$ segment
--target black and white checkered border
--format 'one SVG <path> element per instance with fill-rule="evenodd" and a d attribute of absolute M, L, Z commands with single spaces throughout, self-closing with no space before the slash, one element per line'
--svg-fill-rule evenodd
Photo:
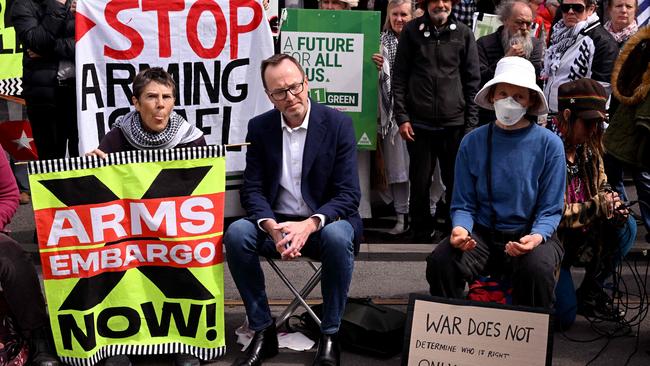
<path fill-rule="evenodd" d="M 0 94 L 12 96 L 20 96 L 22 93 L 22 78 L 10 78 L 8 79 L 0 79 Z"/>
<path fill-rule="evenodd" d="M 221 157 L 225 155 L 225 147 L 222 145 L 213 145 L 211 146 L 190 147 L 175 149 L 153 150 L 139 150 L 129 151 L 107 154 L 107 158 L 103 159 L 96 156 L 88 156 L 65 159 L 44 160 L 30 161 L 28 167 L 29 174 L 38 174 L 95 168 L 133 163 L 141 163 L 182 160 L 188 160 L 206 158 Z"/>
<path fill-rule="evenodd" d="M 101 347 L 92 357 L 87 358 L 65 357 L 60 357 L 63 362 L 69 365 L 76 366 L 92 366 L 96 364 L 101 360 L 112 356 L 121 355 L 153 355 L 176 354 L 182 353 L 192 355 L 204 361 L 209 361 L 223 356 L 226 352 L 226 346 L 215 348 L 206 348 L 191 346 L 179 343 L 165 343 L 154 345 L 110 345 Z"/>

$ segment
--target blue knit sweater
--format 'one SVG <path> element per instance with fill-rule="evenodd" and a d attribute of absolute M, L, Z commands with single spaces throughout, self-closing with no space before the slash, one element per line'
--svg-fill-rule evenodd
<path fill-rule="evenodd" d="M 495 125 L 493 129 L 492 162 L 492 185 L 493 199 L 492 206 L 496 213 L 495 227 L 499 230 L 524 230 L 531 226 L 530 233 L 539 233 L 546 240 L 552 235 L 560 222 L 563 210 L 566 171 L 564 149 L 561 138 L 544 128 L 532 124 L 527 127 L 515 130 L 504 130 Z M 464 136 L 456 160 L 454 189 L 451 205 L 451 214 L 453 226 L 462 226 L 471 233 L 475 223 L 491 228 L 491 210 L 489 205 L 487 186 L 487 137 L 489 125 L 485 125 Z"/>

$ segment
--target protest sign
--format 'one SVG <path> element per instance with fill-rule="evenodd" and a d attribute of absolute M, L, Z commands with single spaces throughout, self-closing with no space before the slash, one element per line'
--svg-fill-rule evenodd
<path fill-rule="evenodd" d="M 475 12 L 473 15 L 473 31 L 476 40 L 482 37 L 495 32 L 502 24 L 497 15 Z"/>
<path fill-rule="evenodd" d="M 105 159 L 90 157 L 29 162 L 31 188 L 45 291 L 57 354 L 68 364 L 90 366 L 107 357 L 120 354 L 140 355 L 186 353 L 207 361 L 225 353 L 223 294 L 223 261 L 222 246 L 225 170 L 224 150 L 220 145 L 169 150 L 130 151 L 111 154 Z"/>
<path fill-rule="evenodd" d="M 435 366 L 442 365 L 473 366 L 477 365 L 490 366 L 551 365 L 552 353 L 552 332 L 550 328 L 551 317 L 548 313 L 537 309 L 490 303 L 483 303 L 437 298 L 428 296 L 412 294 L 409 301 L 408 316 L 402 362 L 403 366 Z"/>
<path fill-rule="evenodd" d="M 6 95 L 17 96 L 21 95 L 22 91 L 22 57 L 23 49 L 15 34 L 14 28 L 11 26 L 10 5 L 16 0 L 0 0 L 0 94 Z"/>
<path fill-rule="evenodd" d="M 356 134 L 358 149 L 374 149 L 376 145 L 378 71 L 371 59 L 371 54 L 379 52 L 379 12 L 363 11 L 339 11 L 296 9 L 285 9 L 282 14 L 282 25 L 280 35 L 280 52 L 290 55 L 297 59 L 305 70 L 310 89 L 310 97 L 316 101 L 344 112 L 352 118 Z"/>
<path fill-rule="evenodd" d="M 92 151 L 119 116 L 126 114 L 131 107 L 131 81 L 138 71 L 149 66 L 160 66 L 167 70 L 177 82 L 176 111 L 203 131 L 208 144 L 244 143 L 249 118 L 273 108 L 264 92 L 259 71 L 261 61 L 273 54 L 273 43 L 270 29 L 260 0 L 179 0 L 169 1 L 147 0 L 119 1 L 95 0 L 78 2 L 76 18 L 76 73 L 80 143 L 80 152 Z M 245 165 L 244 152 L 228 152 L 227 171 L 242 171 Z"/>

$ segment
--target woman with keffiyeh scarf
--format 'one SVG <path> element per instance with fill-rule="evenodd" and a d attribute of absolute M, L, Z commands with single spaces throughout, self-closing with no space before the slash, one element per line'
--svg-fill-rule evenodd
<path fill-rule="evenodd" d="M 111 130 L 101 140 L 98 148 L 89 153 L 104 157 L 106 153 L 134 150 L 165 149 L 193 146 L 202 146 L 206 145 L 202 132 L 173 110 L 175 98 L 175 83 L 171 76 L 161 68 L 157 67 L 142 71 L 134 78 L 132 99 L 136 110 L 130 112 L 119 118 Z"/>
<path fill-rule="evenodd" d="M 132 100 L 136 110 L 128 113 L 124 116 L 120 117 L 113 127 L 101 140 L 99 147 L 85 155 L 96 155 L 104 159 L 107 153 L 135 150 L 154 150 L 206 145 L 203 133 L 173 110 L 175 99 L 176 86 L 172 76 L 160 67 L 155 67 L 141 71 L 134 79 Z M 199 359 L 189 354 L 174 354 L 174 362 L 175 366 L 200 366 Z M 108 357 L 105 361 L 104 366 L 132 366 L 128 355 L 116 355 Z"/>
<path fill-rule="evenodd" d="M 392 112 L 393 100 L 391 85 L 391 77 L 395 59 L 399 35 L 403 27 L 413 16 L 413 6 L 411 0 L 390 0 L 387 6 L 387 16 L 381 36 L 381 54 L 373 54 L 373 60 L 377 65 L 380 71 L 380 115 L 381 125 L 380 129 L 387 181 L 393 200 L 393 204 L 396 212 L 397 220 L 395 227 L 390 230 L 389 234 L 400 234 L 406 231 L 408 227 L 409 197 L 409 157 L 405 141 L 398 134 L 398 128 Z"/>
<path fill-rule="evenodd" d="M 564 0 L 561 5 L 562 19 L 553 26 L 550 45 L 546 52 L 542 77 L 545 81 L 544 92 L 548 100 L 549 108 L 552 113 L 557 113 L 557 93 L 559 86 L 567 82 L 583 78 L 590 78 L 596 80 L 606 89 L 608 96 L 611 92 L 610 80 L 614 62 L 618 54 L 618 46 L 610 34 L 601 26 L 599 16 L 595 13 L 596 5 L 596 0 Z"/>

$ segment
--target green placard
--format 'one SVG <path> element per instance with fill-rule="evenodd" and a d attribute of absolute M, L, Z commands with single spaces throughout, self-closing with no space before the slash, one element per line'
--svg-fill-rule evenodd
<path fill-rule="evenodd" d="M 379 27 L 380 13 L 368 11 L 337 11 L 294 9 L 284 9 L 282 16 L 282 24 L 280 36 L 281 45 L 280 51 L 293 56 L 299 61 L 305 70 L 310 88 L 310 97 L 314 100 L 344 112 L 350 116 L 354 123 L 358 148 L 364 150 L 374 150 L 376 146 L 376 136 L 378 92 L 378 77 L 377 70 L 371 59 L 371 54 L 379 52 Z"/>

